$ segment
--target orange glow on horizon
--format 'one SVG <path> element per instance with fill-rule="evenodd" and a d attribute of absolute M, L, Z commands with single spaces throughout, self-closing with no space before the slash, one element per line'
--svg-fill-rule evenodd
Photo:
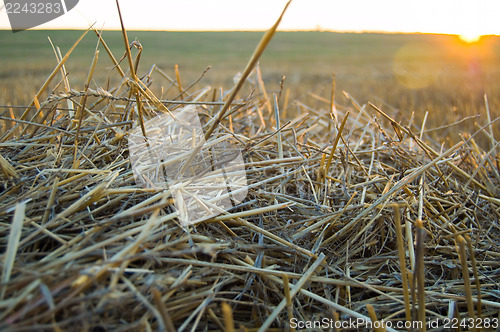
<path fill-rule="evenodd" d="M 497 16 L 500 11 L 500 0 L 471 0 L 437 1 L 433 0 L 409 1 L 385 0 L 382 7 L 378 1 L 363 0 L 338 3 L 330 0 L 307 1 L 297 0 L 291 4 L 280 25 L 279 30 L 288 31 L 308 31 L 363 32 L 451 34 L 461 36 L 463 41 L 470 43 L 478 40 L 479 36 L 499 34 L 500 28 L 500 21 Z M 251 2 L 222 0 L 205 1 L 195 0 L 173 1 L 144 0 L 140 7 L 135 0 L 120 0 L 120 5 L 127 30 L 162 31 L 265 31 L 273 24 L 288 0 L 255 0 Z M 105 1 L 90 0 L 79 2 L 77 6 L 66 14 L 33 29 L 87 29 L 91 23 L 105 30 L 120 30 L 120 23 L 117 15 L 115 1 Z M 10 24 L 5 8 L 0 8 L 0 29 L 10 29 Z M 170 16 L 165 19 L 166 12 Z"/>

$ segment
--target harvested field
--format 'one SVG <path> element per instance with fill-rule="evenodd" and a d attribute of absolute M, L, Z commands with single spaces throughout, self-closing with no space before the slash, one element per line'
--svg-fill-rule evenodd
<path fill-rule="evenodd" d="M 485 331 L 498 326 L 500 314 L 499 274 L 500 270 L 500 188 L 499 145 L 493 132 L 498 121 L 485 114 L 489 122 L 451 147 L 430 140 L 424 124 L 418 124 L 410 118 L 396 121 L 373 104 L 361 105 L 348 93 L 350 106 L 334 106 L 333 100 L 321 100 L 323 108 L 314 108 L 298 100 L 294 114 L 288 111 L 292 98 L 281 90 L 268 95 L 258 68 L 249 73 L 269 40 L 263 40 L 238 84 L 229 91 L 181 84 L 181 72 L 173 79 L 155 66 L 138 78 L 135 73 L 142 49 L 119 64 L 100 39 L 85 86 L 74 86 L 60 75 L 71 56 L 68 51 L 20 118 L 2 117 L 2 124 L 8 128 L 0 139 L 0 237 L 2 276 L 0 291 L 0 330 L 11 331 L 67 330 L 104 331 L 288 330 L 291 321 L 346 321 L 350 319 L 383 320 L 388 331 L 403 330 L 396 322 L 438 321 L 441 328 L 447 318 L 480 318 Z M 228 134 L 239 142 L 246 169 L 248 195 L 242 203 L 217 216 L 188 227 L 181 227 L 169 190 L 138 187 L 129 158 L 128 134 L 147 120 L 189 105 L 197 105 L 208 145 Z M 111 57 L 117 65 L 109 72 L 110 81 L 93 80 L 95 62 L 104 57 Z M 476 133 L 487 136 L 489 149 L 476 144 Z M 120 82 L 107 87 L 109 81 Z"/>

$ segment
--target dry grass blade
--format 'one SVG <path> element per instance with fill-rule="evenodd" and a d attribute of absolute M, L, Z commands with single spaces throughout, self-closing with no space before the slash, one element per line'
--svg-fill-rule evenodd
<path fill-rule="evenodd" d="M 11 178 L 12 177 L 17 178 L 18 176 L 16 171 L 12 165 L 0 154 L 0 167 L 3 173 L 7 179 Z"/>
<path fill-rule="evenodd" d="M 122 78 L 125 77 L 125 74 L 121 68 L 118 62 L 112 53 L 107 44 L 102 37 L 102 33 L 97 30 L 98 29 L 93 28 L 92 30 L 94 31 L 99 40 L 99 43 L 104 47 L 114 66 L 114 68 L 116 68 Z"/>
<path fill-rule="evenodd" d="M 486 110 L 488 125 L 491 143 L 491 148 L 495 150 L 496 150 L 496 141 L 494 135 L 492 122 L 490 110 L 487 96 L 488 95 L 484 94 L 484 99 Z"/>
<path fill-rule="evenodd" d="M 119 0 L 116 0 L 116 3 L 119 16 L 124 43 L 126 55 L 129 65 L 130 74 L 133 81 L 137 83 L 139 79 L 136 74 L 135 68 L 132 57 L 131 53 L 131 49 L 126 31 L 123 20 L 119 4 Z M 136 102 L 139 115 L 139 123 L 144 137 L 147 139 L 146 130 L 144 124 L 144 119 L 143 110 L 142 106 L 141 99 L 139 92 L 132 89 L 130 94 L 135 94 L 136 98 Z"/>
<path fill-rule="evenodd" d="M 330 111 L 333 115 L 334 118 L 337 123 L 338 121 L 338 117 L 337 110 L 335 106 L 335 93 L 336 83 L 335 74 L 336 73 L 332 74 L 332 86 L 331 90 L 330 107 Z"/>
<path fill-rule="evenodd" d="M 403 237 L 401 225 L 400 209 L 398 205 L 393 205 L 394 216 L 394 220 L 396 232 L 396 239 L 398 250 L 398 255 L 400 267 L 403 295 L 405 306 L 405 315 L 406 321 L 411 321 L 411 305 L 410 301 L 407 274 L 405 255 L 405 250 Z"/>
<path fill-rule="evenodd" d="M 467 234 L 464 237 L 466 241 L 470 256 L 472 266 L 477 295 L 477 316 L 480 320 L 482 317 L 482 313 L 481 292 L 481 285 L 478 272 L 477 265 L 474 253 L 474 249 L 470 238 Z"/>
<path fill-rule="evenodd" d="M 176 332 L 175 327 L 169 314 L 161 298 L 161 293 L 155 288 L 153 288 L 152 291 L 155 303 L 161 315 L 165 329 L 166 332 Z"/>
<path fill-rule="evenodd" d="M 137 80 L 137 78 L 133 61 L 131 53 L 130 46 L 128 38 L 120 8 L 119 4 L 119 0 L 116 0 L 116 4 L 119 17 L 120 21 L 121 28 L 124 44 L 124 48 L 126 53 L 126 57 L 128 61 L 130 73 L 132 79 Z"/>
<path fill-rule="evenodd" d="M 378 320 L 375 310 L 371 304 L 367 304 L 367 310 L 372 321 L 374 326 L 374 328 L 373 328 L 375 332 L 385 332 L 386 330 L 382 323 Z"/>
<path fill-rule="evenodd" d="M 414 285 L 417 289 L 418 305 L 418 319 L 422 325 L 422 331 L 426 330 L 426 323 L 425 302 L 425 277 L 424 254 L 425 230 L 424 231 L 423 223 L 420 219 L 415 222 L 416 226 L 416 268 L 414 276 Z"/>
<path fill-rule="evenodd" d="M 459 235 L 457 238 L 457 249 L 459 254 L 460 264 L 461 264 L 463 280 L 467 305 L 467 309 L 469 317 L 473 319 L 476 317 L 473 304 L 472 291 L 471 287 L 469 271 L 467 259 L 466 248 L 466 242 L 463 236 Z"/>
<path fill-rule="evenodd" d="M 233 318 L 233 314 L 230 305 L 225 302 L 224 301 L 221 305 L 222 307 L 222 311 L 224 316 L 225 328 L 225 332 L 235 332 L 234 322 Z"/>
<path fill-rule="evenodd" d="M 74 150 L 74 157 L 73 168 L 77 168 L 76 164 L 78 163 L 77 155 L 78 149 L 78 140 L 80 133 L 81 126 L 83 119 L 88 95 L 87 94 L 91 81 L 93 75 L 96 67 L 99 53 L 98 47 L 99 43 L 98 42 L 94 55 L 90 69 L 84 89 L 85 89 L 85 94 L 81 98 L 79 105 L 76 112 L 76 120 L 78 121 L 77 126 L 75 137 Z"/>
<path fill-rule="evenodd" d="M 264 35 L 258 45 L 249 61 L 244 70 L 238 82 L 232 91 L 226 102 L 220 111 L 215 122 L 211 126 L 205 133 L 205 139 L 208 140 L 208 139 L 224 117 L 232 102 L 250 74 L 267 46 L 270 42 L 274 35 L 286 11 L 292 0 L 289 0 L 278 19 L 275 23 Z"/>
<path fill-rule="evenodd" d="M 12 222 L 6 251 L 3 257 L 2 282 L 3 286 L 1 287 L 0 300 L 3 300 L 6 292 L 7 287 L 7 283 L 11 277 L 11 273 L 13 269 L 18 249 L 19 242 L 21 235 L 25 214 L 26 204 L 27 203 L 23 202 L 16 205 L 15 212 Z"/>
<path fill-rule="evenodd" d="M 183 90 L 181 81 L 179 68 L 177 64 L 175 66 L 175 73 L 177 85 L 179 89 L 180 95 L 181 100 L 183 98 L 184 90 Z"/>
<path fill-rule="evenodd" d="M 63 78 L 64 87 L 67 92 L 71 90 L 71 88 L 68 76 L 66 69 L 67 68 L 63 65 L 61 68 L 61 74 Z M 54 51 L 57 61 L 60 62 L 62 58 L 62 55 L 59 47 L 55 47 L 52 42 L 52 41 L 49 36 L 49 41 Z M 69 100 L 67 102 L 68 109 L 73 109 L 74 107 L 73 101 Z M 35 97 L 35 104 L 38 109 L 40 108 L 37 104 L 38 102 L 36 96 Z M 70 110 L 70 116 L 74 116 L 74 111 Z"/>
<path fill-rule="evenodd" d="M 280 113 L 278 105 L 278 98 L 276 94 L 274 94 L 274 107 L 276 123 L 276 128 L 281 128 Z M 278 155 L 278 157 L 281 161 L 283 158 L 283 150 L 282 137 L 282 133 L 280 130 L 277 134 Z"/>
<path fill-rule="evenodd" d="M 347 121 L 349 115 L 348 111 L 345 115 L 343 120 L 338 130 L 336 137 L 332 146 L 331 152 L 327 160 L 327 162 L 324 170 L 324 174 L 326 178 L 326 176 L 330 168 L 333 158 L 336 149 L 341 137 L 343 129 Z"/>
<path fill-rule="evenodd" d="M 289 279 L 287 275 L 284 275 L 283 278 L 284 293 L 286 301 L 286 307 L 288 316 L 288 320 L 291 321 L 293 318 L 293 306 L 292 299 L 290 291 L 289 283 Z M 294 332 L 296 330 L 294 327 L 290 327 L 290 331 Z"/>

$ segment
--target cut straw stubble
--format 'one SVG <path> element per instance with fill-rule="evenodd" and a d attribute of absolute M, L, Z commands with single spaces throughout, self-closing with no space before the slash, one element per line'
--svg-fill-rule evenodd
<path fill-rule="evenodd" d="M 167 111 L 165 105 L 201 104 L 207 129 L 216 123 L 219 107 L 225 105 L 224 91 L 211 93 L 204 87 L 190 95 L 188 82 L 181 98 L 177 82 L 153 67 L 142 76 L 144 81 L 124 80 L 118 65 L 111 70 L 109 82 L 92 77 L 98 88 L 67 91 L 61 83 L 47 99 L 36 97 L 44 115 L 19 120 L 5 116 L 3 120 L 17 123 L 16 135 L 29 126 L 22 136 L 13 136 L 0 144 L 1 154 L 11 172 L 0 171 L 0 238 L 7 249 L 17 203 L 26 202 L 21 234 L 11 272 L 5 287 L 4 301 L 0 301 L 0 329 L 25 329 L 29 326 L 49 326 L 63 330 L 88 324 L 88 330 L 104 324 L 111 329 L 167 328 L 169 317 L 176 329 L 197 330 L 229 327 L 220 303 L 231 305 L 234 326 L 257 330 L 284 298 L 288 309 L 279 312 L 270 327 L 279 330 L 288 317 L 314 320 L 335 311 L 337 321 L 353 317 L 367 320 L 366 303 L 372 304 L 377 313 L 371 318 L 385 321 L 405 319 L 408 303 L 403 290 L 416 285 L 404 286 L 403 276 L 420 264 L 421 254 L 414 255 L 413 220 L 423 217 L 431 250 L 424 252 L 428 271 L 424 286 L 428 300 L 425 318 L 435 320 L 447 312 L 450 300 L 462 310 L 467 302 L 453 242 L 460 234 L 472 236 L 473 242 L 466 240 L 476 286 L 471 299 L 479 318 L 479 307 L 483 306 L 482 318 L 495 318 L 500 306 L 490 288 L 498 267 L 498 223 L 499 199 L 485 189 L 498 182 L 493 150 L 485 151 L 469 138 L 448 157 L 442 157 L 441 146 L 416 126 L 402 126 L 388 116 L 379 122 L 349 94 L 349 106 L 336 105 L 338 120 L 346 119 L 343 130 L 329 131 L 331 100 L 312 97 L 321 104 L 316 108 L 297 101 L 298 116 L 293 119 L 292 108 L 280 107 L 280 125 L 262 124 L 262 119 L 273 115 L 263 96 L 265 85 L 246 80 L 252 95 L 246 98 L 239 92 L 207 141 L 210 145 L 225 135 L 233 135 L 243 145 L 248 181 L 249 200 L 220 215 L 224 220 L 208 220 L 185 229 L 179 226 L 168 191 L 138 188 L 134 181 L 126 141 L 133 119 L 129 119 L 139 91 L 145 121 Z M 68 110 L 58 108 L 73 99 L 78 108 L 84 94 L 89 98 L 80 128 L 77 162 L 73 154 L 76 131 Z M 327 257 L 293 297 L 282 285 L 289 283 L 290 292 L 321 253 Z M 491 138 L 488 124 L 479 132 Z M 279 136 L 284 157 L 279 159 Z M 132 62 L 137 75 L 138 56 Z M 395 204 L 404 216 L 396 217 Z M 349 294 L 332 291 L 350 288 Z M 403 232 L 404 246 L 396 237 Z M 161 75 L 159 87 L 153 76 Z M 393 222 L 405 224 L 400 231 Z M 120 82 L 114 86 L 108 86 L 115 78 Z M 164 78 L 171 87 L 161 87 Z M 100 35 L 100 49 L 106 46 Z M 152 93 L 161 90 L 161 99 Z M 443 292 L 443 282 L 450 286 Z"/>
<path fill-rule="evenodd" d="M 405 250 L 402 229 L 401 225 L 400 208 L 398 204 L 393 205 L 394 216 L 394 220 L 396 232 L 396 239 L 398 251 L 398 255 L 400 267 L 403 294 L 405 309 L 405 315 L 406 321 L 412 321 L 411 310 L 411 305 L 410 301 L 408 284 L 406 264 L 405 255 Z"/>

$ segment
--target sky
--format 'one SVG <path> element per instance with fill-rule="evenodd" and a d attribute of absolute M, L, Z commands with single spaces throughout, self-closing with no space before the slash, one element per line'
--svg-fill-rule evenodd
<path fill-rule="evenodd" d="M 500 34 L 500 1 L 494 0 L 348 0 L 341 1 L 319 0 L 293 0 L 280 26 L 280 30 L 316 30 L 351 31 L 416 32 L 477 35 L 486 34 Z M 282 0 L 143 0 L 120 0 L 120 5 L 127 30 L 264 30 L 269 28 L 277 18 L 287 1 Z M 77 6 L 66 14 L 38 27 L 44 29 L 86 29 L 90 23 L 96 23 L 97 28 L 112 29 L 119 29 L 119 23 L 115 0 L 80 0 Z M 0 0 L 0 29 L 11 29 L 3 2 Z"/>

